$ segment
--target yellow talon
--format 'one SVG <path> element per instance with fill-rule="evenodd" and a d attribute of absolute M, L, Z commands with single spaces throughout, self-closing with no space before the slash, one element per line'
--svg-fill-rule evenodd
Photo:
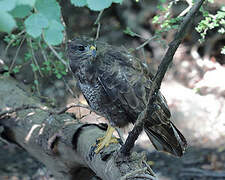
<path fill-rule="evenodd" d="M 112 135 L 115 130 L 116 129 L 111 126 L 109 124 L 106 132 L 104 136 L 100 138 L 99 138 L 96 140 L 100 142 L 97 143 L 97 147 L 95 151 L 96 154 L 100 152 L 104 147 L 108 147 L 110 143 L 118 143 L 118 139 L 116 137 L 112 137 Z"/>

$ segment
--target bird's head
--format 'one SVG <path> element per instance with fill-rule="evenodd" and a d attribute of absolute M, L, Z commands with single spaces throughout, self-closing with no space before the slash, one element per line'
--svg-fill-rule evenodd
<path fill-rule="evenodd" d="M 96 46 L 94 40 L 90 38 L 80 37 L 82 38 L 75 38 L 73 39 L 68 43 L 67 54 L 70 61 L 70 66 L 71 70 L 75 73 L 78 69 L 79 67 L 80 69 L 82 65 L 86 65 L 92 63 L 96 56 Z"/>

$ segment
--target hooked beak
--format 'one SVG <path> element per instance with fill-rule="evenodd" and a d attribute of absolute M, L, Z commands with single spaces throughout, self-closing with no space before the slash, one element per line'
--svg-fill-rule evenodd
<path fill-rule="evenodd" d="M 91 53 L 93 57 L 96 57 L 97 52 L 96 51 L 96 47 L 92 45 L 90 47 Z"/>

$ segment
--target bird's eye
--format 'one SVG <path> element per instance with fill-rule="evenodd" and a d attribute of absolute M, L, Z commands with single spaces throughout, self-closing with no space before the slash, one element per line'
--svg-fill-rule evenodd
<path fill-rule="evenodd" d="M 85 49 L 85 47 L 81 45 L 76 48 L 80 51 L 84 51 Z"/>

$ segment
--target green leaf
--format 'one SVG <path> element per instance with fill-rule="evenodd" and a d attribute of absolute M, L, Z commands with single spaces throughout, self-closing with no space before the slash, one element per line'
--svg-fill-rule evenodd
<path fill-rule="evenodd" d="M 224 46 L 221 51 L 222 52 L 220 53 L 225 55 L 225 46 Z"/>
<path fill-rule="evenodd" d="M 30 64 L 32 68 L 33 73 L 34 72 L 38 71 L 38 67 L 34 64 L 32 64 L 34 63 Z"/>
<path fill-rule="evenodd" d="M 6 12 L 0 11 L 0 32 L 5 32 L 9 33 L 16 27 L 16 23 L 12 16 L 8 13 Z"/>
<path fill-rule="evenodd" d="M 154 24 L 159 23 L 159 19 L 160 17 L 161 16 L 157 15 L 153 17 L 152 23 Z"/>
<path fill-rule="evenodd" d="M 39 84 L 38 80 L 34 80 L 34 84 L 37 85 Z"/>
<path fill-rule="evenodd" d="M 42 29 L 47 27 L 48 25 L 48 21 L 43 15 L 39 14 L 33 14 L 27 18 L 24 23 L 25 23 L 26 32 L 34 38 L 36 38 L 40 36 L 42 32 Z"/>
<path fill-rule="evenodd" d="M 32 57 L 32 54 L 29 52 L 28 52 L 24 54 L 24 60 L 25 62 L 29 61 Z"/>
<path fill-rule="evenodd" d="M 17 5 L 28 5 L 32 7 L 33 7 L 36 1 L 37 0 L 17 0 Z"/>
<path fill-rule="evenodd" d="M 133 37 L 137 35 L 137 34 L 133 32 L 130 28 L 131 27 L 127 27 L 126 30 L 123 31 L 124 33 L 129 35 Z"/>
<path fill-rule="evenodd" d="M 63 32 L 61 32 L 65 29 L 64 28 L 58 21 L 55 20 L 51 21 L 49 26 L 48 28 L 44 30 L 44 36 L 45 42 L 46 40 L 49 44 L 53 45 L 57 45 L 61 43 L 63 39 L 64 35 L 63 37 Z"/>
<path fill-rule="evenodd" d="M 9 13 L 13 15 L 13 17 L 19 18 L 23 18 L 29 15 L 32 8 L 30 7 L 32 6 L 24 5 L 19 5 L 17 6 Z"/>
<path fill-rule="evenodd" d="M 35 6 L 38 12 L 42 14 L 44 16 L 49 20 L 54 20 L 52 19 L 60 21 L 61 12 L 60 11 L 60 7 L 58 3 L 58 2 L 55 1 L 57 0 L 37 0 Z"/>
<path fill-rule="evenodd" d="M 20 68 L 23 66 L 19 65 L 21 66 L 15 66 L 13 69 L 13 71 L 16 75 L 16 73 L 20 72 Z"/>
<path fill-rule="evenodd" d="M 79 7 L 83 7 L 83 6 L 87 5 L 87 0 L 70 0 L 72 4 Z"/>
<path fill-rule="evenodd" d="M 66 75 L 67 75 L 67 72 L 65 71 L 61 71 L 61 74 Z"/>
<path fill-rule="evenodd" d="M 0 10 L 3 11 L 11 11 L 13 8 L 14 10 L 14 8 L 16 5 L 16 0 L 0 0 Z"/>
<path fill-rule="evenodd" d="M 224 34 L 225 32 L 225 28 L 222 28 L 222 27 L 217 31 L 221 34 Z"/>
<path fill-rule="evenodd" d="M 3 74 L 4 77 L 9 77 L 10 75 L 10 73 L 8 72 L 6 72 L 4 73 Z"/>
<path fill-rule="evenodd" d="M 9 67 L 6 65 L 5 66 L 4 64 L 3 69 L 7 71 L 9 70 Z"/>
<path fill-rule="evenodd" d="M 111 6 L 112 2 L 112 0 L 100 0 L 102 1 L 98 0 L 99 1 L 93 0 L 87 0 L 88 7 L 92 10 L 96 11 L 100 11 Z"/>
<path fill-rule="evenodd" d="M 221 9 L 223 11 L 225 11 L 225 6 L 222 6 Z"/>
<path fill-rule="evenodd" d="M 112 0 L 112 2 L 117 3 L 122 3 L 124 1 L 122 0 Z"/>
<path fill-rule="evenodd" d="M 59 73 L 56 73 L 56 75 L 57 79 L 61 79 L 62 77 L 63 76 Z"/>

